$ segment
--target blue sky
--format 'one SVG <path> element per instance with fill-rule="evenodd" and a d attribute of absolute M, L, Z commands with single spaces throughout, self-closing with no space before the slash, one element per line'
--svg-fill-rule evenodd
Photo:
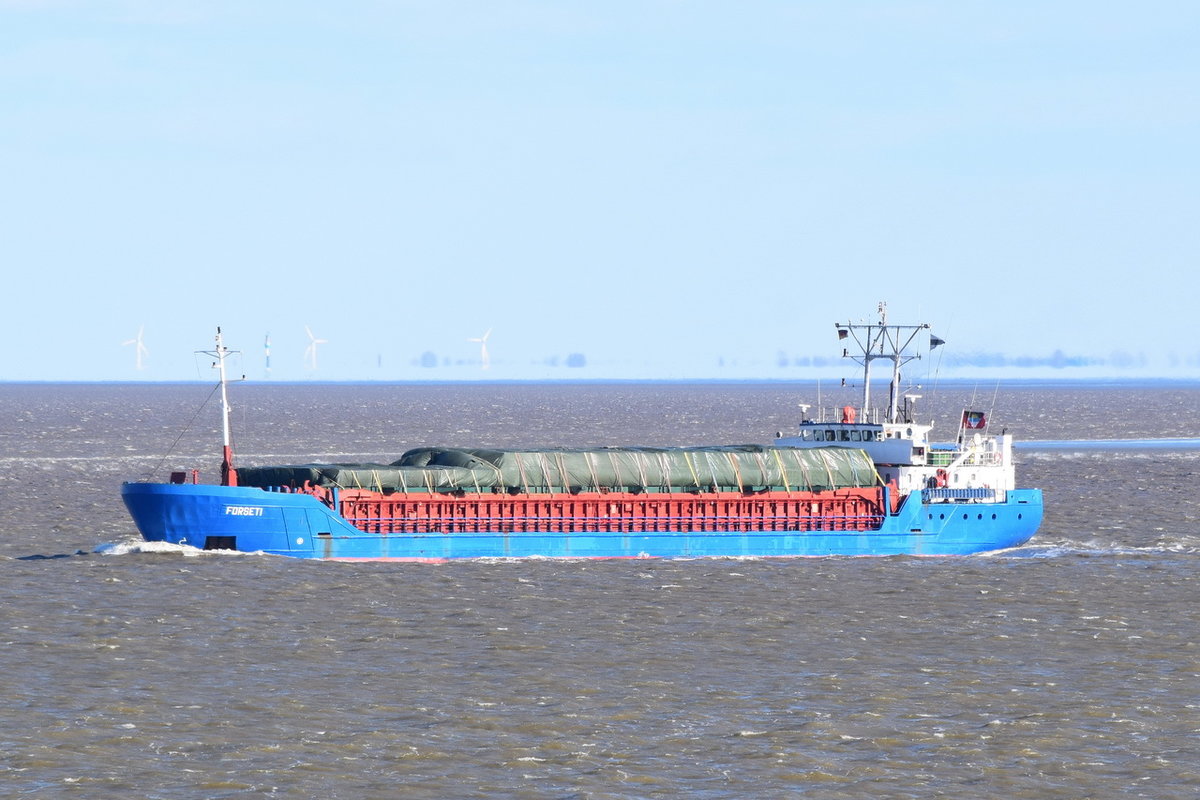
<path fill-rule="evenodd" d="M 956 353 L 1137 355 L 1150 371 L 1200 373 L 1200 343 L 1194 335 L 1200 110 L 1200 5 L 1187 2 L 601 2 L 248 2 L 0 0 L 0 245 L 10 337 L 0 380 L 208 380 L 193 358 L 221 324 L 250 377 L 263 377 L 262 340 L 270 332 L 274 379 L 403 379 L 441 377 L 805 377 L 777 360 L 838 352 L 833 321 L 869 318 L 883 298 L 894 322 L 929 321 Z M 305 364 L 306 325 L 321 339 L 317 370 Z M 489 329 L 490 371 L 480 370 L 477 338 Z M 138 371 L 131 340 L 141 327 L 147 352 Z M 587 369 L 564 368 L 570 353 L 585 354 Z M 426 352 L 437 355 L 436 370 L 414 365 Z"/>

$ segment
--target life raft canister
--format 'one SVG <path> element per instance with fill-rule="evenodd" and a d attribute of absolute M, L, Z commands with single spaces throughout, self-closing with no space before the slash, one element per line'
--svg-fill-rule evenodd
<path fill-rule="evenodd" d="M 856 411 L 854 407 L 849 405 L 847 405 L 842 408 L 842 423 L 854 423 L 856 420 Z"/>

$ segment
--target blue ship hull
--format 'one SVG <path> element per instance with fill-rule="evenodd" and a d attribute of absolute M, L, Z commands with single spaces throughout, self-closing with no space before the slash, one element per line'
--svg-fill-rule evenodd
<path fill-rule="evenodd" d="M 318 559 L 359 560 L 437 561 L 467 558 L 645 558 L 960 555 L 1017 547 L 1030 539 L 1039 527 L 1043 512 L 1041 489 L 1010 490 L 1004 503 L 961 503 L 927 502 L 929 493 L 909 494 L 896 513 L 885 515 L 879 529 L 864 531 L 771 531 L 503 532 L 377 534 L 361 531 L 311 495 L 268 492 L 258 488 L 188 484 L 125 483 L 122 498 L 144 539 L 209 549 L 224 549 Z"/>

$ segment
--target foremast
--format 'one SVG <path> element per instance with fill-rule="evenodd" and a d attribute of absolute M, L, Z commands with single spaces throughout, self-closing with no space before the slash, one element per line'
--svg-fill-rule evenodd
<path fill-rule="evenodd" d="M 219 326 L 215 335 L 215 350 L 199 352 L 214 358 L 213 368 L 218 370 L 221 399 L 221 410 L 223 443 L 221 473 L 221 486 L 238 486 L 237 470 L 234 466 L 230 420 L 231 410 L 228 398 L 227 386 L 228 382 L 225 360 L 236 351 L 230 351 L 224 344 L 221 330 Z"/>

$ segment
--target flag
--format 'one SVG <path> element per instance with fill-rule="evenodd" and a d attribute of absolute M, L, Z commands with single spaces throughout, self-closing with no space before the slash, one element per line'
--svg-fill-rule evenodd
<path fill-rule="evenodd" d="M 970 429 L 981 429 L 986 427 L 986 417 L 984 412 L 976 411 L 964 411 L 963 415 L 962 424 L 963 428 Z"/>

